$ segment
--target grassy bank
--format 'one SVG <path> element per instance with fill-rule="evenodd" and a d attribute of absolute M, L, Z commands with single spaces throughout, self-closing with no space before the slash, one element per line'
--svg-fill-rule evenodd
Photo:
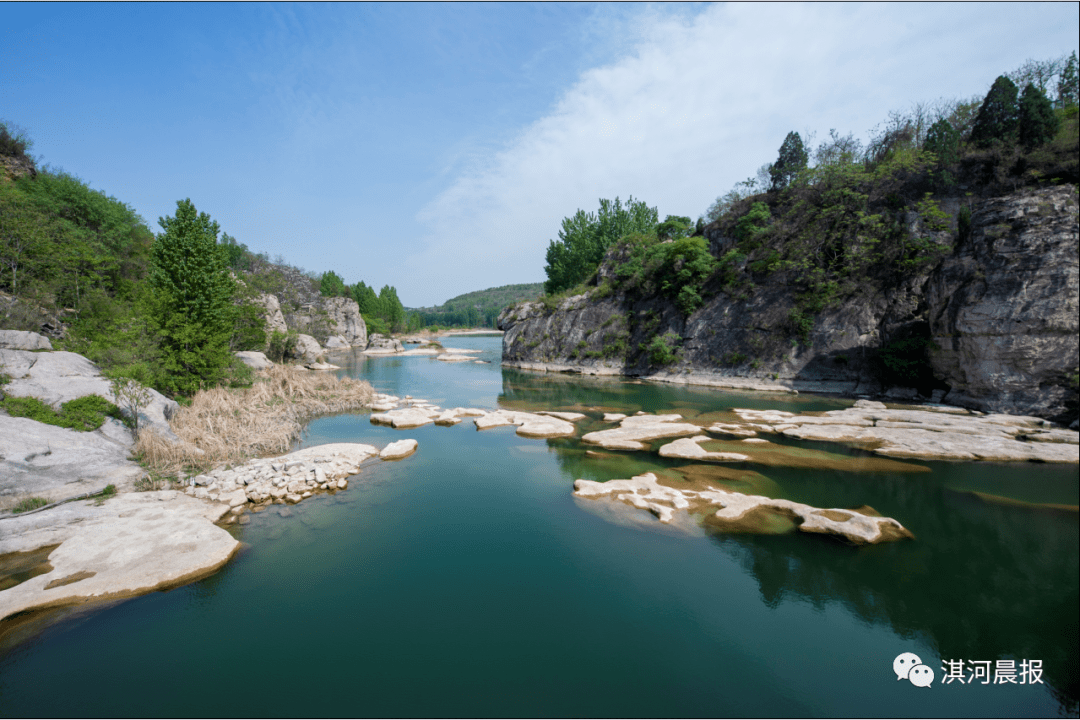
<path fill-rule="evenodd" d="M 300 433 L 304 422 L 318 415 L 367 408 L 375 394 L 369 383 L 348 378 L 340 379 L 335 376 L 290 365 L 278 365 L 268 370 L 257 373 L 255 383 L 247 389 L 215 388 L 196 392 L 189 407 L 183 405 L 169 423 L 181 442 L 172 442 L 149 430 L 140 432 L 134 451 L 141 464 L 158 476 L 175 476 L 190 470 L 204 471 L 225 463 L 238 463 L 252 457 L 287 452 Z"/>

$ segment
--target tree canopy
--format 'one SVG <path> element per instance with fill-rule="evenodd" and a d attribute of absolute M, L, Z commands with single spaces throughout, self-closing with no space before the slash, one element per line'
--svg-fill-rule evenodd
<path fill-rule="evenodd" d="M 1054 111 L 1052 104 L 1043 91 L 1029 83 L 1024 89 L 1019 102 L 1018 133 L 1018 140 L 1026 148 L 1030 149 L 1044 144 L 1050 141 L 1056 134 L 1060 125 L 1060 121 Z"/>
<path fill-rule="evenodd" d="M 1014 141 L 1018 122 L 1017 87 L 1008 77 L 1002 75 L 997 78 L 985 98 L 976 117 L 971 136 L 972 143 L 978 147 L 988 147 L 998 144 L 1007 144 Z"/>
<path fill-rule="evenodd" d="M 770 167 L 770 174 L 772 182 L 772 190 L 780 190 L 790 185 L 800 171 L 807 167 L 808 159 L 808 153 L 798 132 L 789 132 L 779 150 L 778 160 Z"/>

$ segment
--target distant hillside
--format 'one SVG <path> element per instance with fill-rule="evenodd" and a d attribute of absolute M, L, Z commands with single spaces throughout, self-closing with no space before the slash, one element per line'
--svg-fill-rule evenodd
<path fill-rule="evenodd" d="M 494 328 L 497 317 L 504 308 L 524 300 L 533 300 L 543 294 L 543 283 L 509 285 L 472 292 L 455 297 L 436 307 L 407 309 L 410 316 L 418 317 L 423 326 L 437 325 L 448 326 L 489 327 Z"/>

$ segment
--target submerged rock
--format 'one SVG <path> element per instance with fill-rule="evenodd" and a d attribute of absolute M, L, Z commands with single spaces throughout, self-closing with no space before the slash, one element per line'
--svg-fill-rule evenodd
<path fill-rule="evenodd" d="M 702 489 L 676 489 L 659 483 L 652 472 L 626 480 L 611 480 L 603 483 L 581 479 L 576 480 L 574 494 L 585 499 L 612 495 L 617 500 L 651 512 L 662 522 L 670 524 L 676 512 L 689 512 L 719 508 L 705 519 L 710 526 L 733 531 L 760 531 L 760 518 L 748 517 L 756 514 L 765 513 L 796 519 L 798 531 L 833 535 L 858 545 L 879 543 L 914 537 L 911 533 L 894 519 L 877 516 L 869 509 L 823 509 L 785 500 L 725 491 L 709 486 Z"/>
<path fill-rule="evenodd" d="M 701 448 L 700 443 L 710 440 L 706 435 L 689 438 L 682 438 L 661 447 L 658 454 L 663 457 L 689 459 L 702 461 L 723 462 L 734 462 L 750 460 L 749 456 L 740 453 L 718 452 L 711 452 Z"/>

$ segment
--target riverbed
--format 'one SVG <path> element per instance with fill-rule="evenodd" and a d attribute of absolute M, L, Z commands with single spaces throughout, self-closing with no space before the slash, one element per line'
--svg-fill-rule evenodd
<path fill-rule="evenodd" d="M 911 462 L 929 472 L 849 472 L 841 462 L 815 469 L 745 466 L 762 476 L 757 491 L 821 507 L 869 506 L 909 528 L 916 539 L 862 548 L 803 533 L 767 535 L 713 535 L 695 527 L 665 527 L 646 512 L 572 496 L 574 479 L 605 480 L 688 466 L 644 451 L 588 456 L 580 434 L 600 428 L 602 412 L 675 412 L 691 417 L 737 407 L 808 412 L 848 408 L 852 401 L 825 397 L 749 394 L 603 378 L 537 374 L 499 367 L 501 337 L 454 336 L 445 344 L 480 350 L 477 362 L 450 364 L 427 357 L 367 357 L 349 352 L 331 359 L 347 374 L 369 380 L 379 392 L 425 398 L 442 406 L 585 411 L 575 439 L 526 440 L 508 426 L 477 432 L 472 422 L 398 430 L 371 424 L 366 413 L 321 418 L 309 423 L 300 445 L 361 441 L 380 447 L 405 437 L 419 440 L 419 451 L 408 459 L 366 466 L 344 491 L 252 514 L 250 523 L 230 529 L 245 547 L 222 571 L 198 583 L 73 615 L 0 652 L 0 714 L 7 716 L 916 716 L 1076 716 L 1078 692 L 1078 470 L 1074 464 Z M 909 651 L 936 673 L 929 688 L 896 678 L 892 660 Z M 990 667 L 989 682 L 943 682 L 942 662 Z M 841 459 L 869 455 L 837 444 L 779 441 Z M 1022 684 L 992 682 L 1011 660 Z M 1042 673 L 1019 676 L 1039 660 Z"/>

